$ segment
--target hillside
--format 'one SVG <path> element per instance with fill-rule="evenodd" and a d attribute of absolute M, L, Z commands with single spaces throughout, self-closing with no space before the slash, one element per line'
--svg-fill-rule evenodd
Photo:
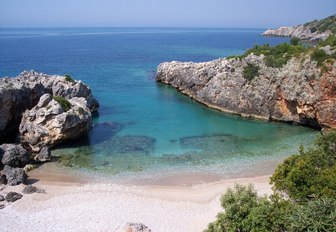
<path fill-rule="evenodd" d="M 266 31 L 261 35 L 268 36 L 275 36 L 294 37 L 306 40 L 310 40 L 314 41 L 319 40 L 323 40 L 327 38 L 329 36 L 333 34 L 335 35 L 336 33 L 336 15 L 333 15 L 326 18 L 320 20 L 316 20 L 303 24 L 295 26 L 291 26 L 281 27 L 277 29 L 271 29 Z"/>

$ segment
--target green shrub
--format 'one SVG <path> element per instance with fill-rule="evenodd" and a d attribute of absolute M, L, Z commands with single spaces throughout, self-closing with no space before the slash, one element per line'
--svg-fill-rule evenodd
<path fill-rule="evenodd" d="M 336 231 L 336 200 L 329 198 L 320 198 L 322 199 L 312 200 L 305 204 L 301 205 L 294 205 L 293 211 L 288 217 L 287 227 L 288 231 L 302 232 L 311 231 Z"/>
<path fill-rule="evenodd" d="M 250 81 L 254 78 L 259 75 L 259 68 L 260 70 L 259 66 L 254 65 L 252 64 L 248 64 L 248 65 L 244 67 L 243 72 L 243 74 L 244 78 Z"/>
<path fill-rule="evenodd" d="M 325 40 L 318 43 L 320 44 L 317 44 L 321 47 L 322 46 L 328 46 L 328 45 L 332 47 L 335 47 L 336 45 L 336 35 L 331 35 Z"/>
<path fill-rule="evenodd" d="M 331 57 L 323 50 L 318 48 L 315 48 L 311 54 L 311 59 L 317 62 L 318 66 L 323 66 L 321 65 L 325 62 L 324 61 Z"/>
<path fill-rule="evenodd" d="M 301 146 L 299 154 L 291 156 L 278 166 L 271 178 L 271 183 L 274 184 L 276 190 L 282 191 L 295 201 L 304 201 L 318 197 L 323 197 L 336 198 L 336 132 L 331 132 L 317 139 L 315 148 L 311 148 L 305 151 Z"/>
<path fill-rule="evenodd" d="M 248 55 L 252 53 L 256 55 L 265 55 L 265 64 L 270 67 L 276 68 L 280 68 L 284 66 L 292 57 L 298 57 L 309 48 L 306 48 L 300 44 L 294 45 L 292 45 L 285 43 L 276 46 L 272 47 L 268 44 L 267 44 L 260 46 L 256 45 L 252 48 L 242 55 L 242 57 L 246 57 Z M 295 41 L 292 42 L 296 43 Z"/>
<path fill-rule="evenodd" d="M 64 111 L 67 112 L 70 108 L 71 110 L 71 106 L 70 102 L 63 97 L 59 96 L 54 96 L 53 99 L 58 102 Z"/>
<path fill-rule="evenodd" d="M 311 33 L 313 33 L 317 31 L 317 28 L 315 27 L 311 27 L 311 30 L 310 28 Z"/>
<path fill-rule="evenodd" d="M 290 208 L 290 202 L 283 200 L 280 196 L 275 194 L 271 198 L 265 197 L 259 197 L 252 186 L 246 186 L 236 185 L 233 189 L 229 189 L 221 198 L 221 205 L 226 211 L 217 215 L 217 220 L 209 225 L 206 232 L 215 232 L 230 231 L 234 232 L 239 231 L 243 232 L 247 231 L 256 232 L 283 231 L 285 220 Z"/>
<path fill-rule="evenodd" d="M 298 45 L 299 45 L 300 41 L 300 39 L 296 37 L 294 37 L 290 39 L 290 44 L 295 46 Z"/>
<path fill-rule="evenodd" d="M 236 185 L 233 189 L 228 189 L 226 193 L 221 197 L 221 204 L 225 211 L 224 213 L 219 213 L 217 216 L 217 220 L 209 225 L 207 232 L 232 231 L 248 231 L 248 228 L 246 222 L 252 208 L 257 205 L 258 198 L 256 192 L 251 185 L 247 187 L 245 186 Z"/>
<path fill-rule="evenodd" d="M 78 108 L 78 112 L 80 115 L 84 115 L 85 113 L 84 109 L 81 107 Z"/>
<path fill-rule="evenodd" d="M 334 29 L 336 26 L 336 15 L 333 15 L 326 18 L 319 20 L 315 20 L 311 22 L 304 24 L 304 26 L 310 28 L 310 30 L 312 33 L 316 31 L 321 32 L 325 32 L 325 31 Z"/>
<path fill-rule="evenodd" d="M 252 186 L 237 186 L 233 189 L 229 189 L 221 198 L 221 204 L 226 211 L 218 214 L 215 222 L 209 224 L 206 232 L 256 232 L 277 231 L 281 232 L 326 231 L 336 231 L 336 131 L 334 131 L 319 137 L 315 142 L 315 146 L 306 151 L 301 147 L 300 153 L 287 158 L 282 164 L 278 166 L 275 172 L 271 178 L 271 181 L 274 185 L 274 193 L 269 197 L 259 197 Z M 290 199 L 285 199 L 279 192 L 285 192 Z"/>
<path fill-rule="evenodd" d="M 74 82 L 74 80 L 70 75 L 66 74 L 67 75 L 63 75 L 65 76 L 65 80 L 69 82 Z"/>

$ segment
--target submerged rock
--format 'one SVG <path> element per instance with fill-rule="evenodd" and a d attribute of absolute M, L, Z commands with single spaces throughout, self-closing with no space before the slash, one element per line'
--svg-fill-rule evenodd
<path fill-rule="evenodd" d="M 19 129 L 20 133 L 20 139 L 23 144 L 28 144 L 33 152 L 40 152 L 36 157 L 37 160 L 47 160 L 49 156 L 49 153 L 46 147 L 51 147 L 64 141 L 78 138 L 88 133 L 92 125 L 92 118 L 91 113 L 85 98 L 80 98 L 74 97 L 68 101 L 63 98 L 55 98 L 54 100 L 50 94 L 44 94 L 41 98 L 37 105 L 30 110 L 27 110 L 23 115 Z"/>
<path fill-rule="evenodd" d="M 0 107 L 0 143 L 16 136 L 20 122 L 21 122 L 22 114 L 28 109 L 30 109 L 38 103 L 42 95 L 48 93 L 54 96 L 61 96 L 68 100 L 76 97 L 79 98 L 84 98 L 90 111 L 93 112 L 97 110 L 99 106 L 98 102 L 94 98 L 89 87 L 80 81 L 72 80 L 71 78 L 63 76 L 53 76 L 35 72 L 36 71 L 25 71 L 15 78 L 0 78 L 0 105 L 7 107 Z M 46 104 L 44 100 L 49 101 L 45 98 L 40 101 L 40 107 Z"/>
<path fill-rule="evenodd" d="M 154 148 L 154 144 L 155 146 L 156 139 L 151 137 L 145 136 L 116 136 L 111 139 L 112 140 L 107 141 L 100 145 L 104 150 L 108 150 L 110 154 L 149 154 Z"/>
<path fill-rule="evenodd" d="M 7 202 L 14 202 L 22 198 L 23 195 L 19 193 L 15 192 L 9 192 L 6 196 L 5 198 Z"/>
<path fill-rule="evenodd" d="M 29 155 L 28 151 L 18 144 L 4 144 L 0 146 L 0 155 L 1 161 L 3 165 L 9 165 L 13 167 L 24 167 L 29 161 Z"/>
<path fill-rule="evenodd" d="M 3 170 L 4 175 L 5 175 L 7 180 L 7 184 L 12 186 L 17 185 L 24 183 L 27 179 L 27 176 L 23 168 L 14 168 L 7 165 L 6 165 Z"/>

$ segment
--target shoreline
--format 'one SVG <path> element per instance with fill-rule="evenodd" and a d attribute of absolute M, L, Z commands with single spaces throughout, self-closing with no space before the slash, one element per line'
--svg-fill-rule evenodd
<path fill-rule="evenodd" d="M 200 182 L 192 184 L 192 180 L 202 177 L 198 175 L 188 175 L 182 174 L 159 179 L 145 185 L 111 183 L 101 180 L 97 182 L 93 179 L 88 179 L 77 176 L 70 176 L 65 172 L 49 169 L 48 175 L 44 175 L 40 180 L 32 184 L 38 188 L 46 191 L 46 193 L 23 194 L 22 199 L 8 205 L 1 210 L 0 219 L 4 231 L 21 231 L 29 228 L 30 231 L 121 231 L 127 222 L 140 222 L 145 224 L 153 231 L 203 231 L 210 222 L 214 220 L 218 212 L 222 211 L 219 200 L 221 195 L 228 187 L 232 187 L 236 184 L 247 184 L 252 183 L 260 195 L 272 193 L 269 183 L 269 176 L 263 176 L 217 180 L 212 176 L 205 176 Z M 24 185 L 6 187 L 0 194 L 11 191 L 21 192 Z M 32 172 L 31 179 L 35 180 L 39 177 L 38 168 L 35 173 Z M 190 185 L 178 185 L 189 179 Z"/>

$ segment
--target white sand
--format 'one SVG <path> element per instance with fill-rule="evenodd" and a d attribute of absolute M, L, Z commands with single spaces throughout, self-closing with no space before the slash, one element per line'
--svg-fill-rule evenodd
<path fill-rule="evenodd" d="M 253 183 L 259 194 L 267 194 L 271 192 L 271 187 L 268 183 L 269 176 L 236 179 L 184 187 L 171 185 L 161 186 L 157 185 L 145 186 L 129 186 L 103 183 L 97 184 L 82 183 L 71 180 L 61 182 L 51 181 L 39 181 L 33 185 L 43 189 L 47 191 L 44 193 L 24 194 L 23 198 L 11 204 L 7 204 L 5 208 L 0 211 L 0 231 L 83 231 L 120 231 L 127 222 L 142 222 L 155 232 L 173 232 L 202 231 L 206 228 L 208 223 L 214 220 L 217 214 L 221 209 L 219 200 L 220 196 L 228 187 L 232 187 L 235 183 L 244 184 Z M 1 191 L 1 195 L 14 189 L 20 193 L 24 186 L 8 187 Z"/>

